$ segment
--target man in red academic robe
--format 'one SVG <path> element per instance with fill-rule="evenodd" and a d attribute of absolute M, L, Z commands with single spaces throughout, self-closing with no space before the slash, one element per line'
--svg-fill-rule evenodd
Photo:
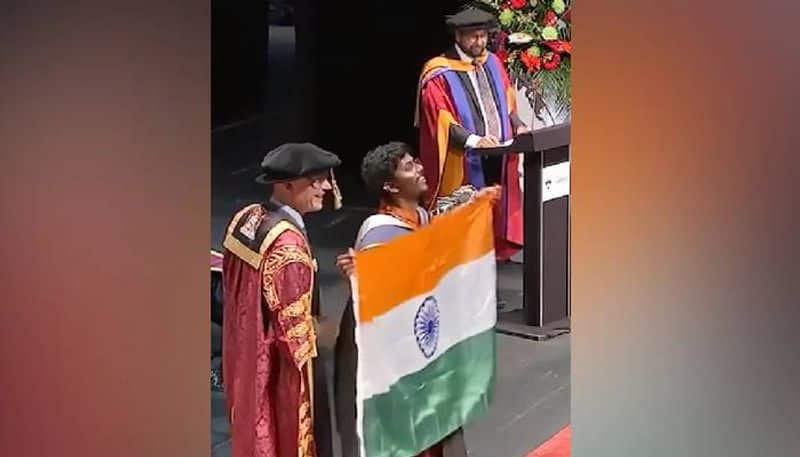
<path fill-rule="evenodd" d="M 454 31 L 455 43 L 445 53 L 428 61 L 422 70 L 419 82 L 415 125 L 419 128 L 420 158 L 425 168 L 429 189 L 426 200 L 430 208 L 438 198 L 449 194 L 462 185 L 470 184 L 479 189 L 489 185 L 501 184 L 501 200 L 495 208 L 495 248 L 498 259 L 507 260 L 523 246 L 522 195 L 519 182 L 519 155 L 511 154 L 500 157 L 480 157 L 472 152 L 473 148 L 497 146 L 519 134 L 529 132 L 528 128 L 519 118 L 516 107 L 516 94 L 503 64 L 497 56 L 487 50 L 488 32 L 498 24 L 493 14 L 469 5 L 446 21 Z"/>
<path fill-rule="evenodd" d="M 223 379 L 230 421 L 233 457 L 332 457 L 330 416 L 323 366 L 314 363 L 318 353 L 315 316 L 318 312 L 318 294 L 316 290 L 316 268 L 304 226 L 303 214 L 321 209 L 326 191 L 333 190 L 338 207 L 340 197 L 332 177 L 332 168 L 341 164 L 337 156 L 310 143 L 282 145 L 268 153 L 262 163 L 263 173 L 258 181 L 267 184 L 269 197 L 266 202 L 247 205 L 233 217 L 226 231 L 223 271 L 224 309 L 223 318 Z"/>

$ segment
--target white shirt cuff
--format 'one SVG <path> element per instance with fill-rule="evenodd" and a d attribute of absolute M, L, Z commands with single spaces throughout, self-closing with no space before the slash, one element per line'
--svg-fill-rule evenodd
<path fill-rule="evenodd" d="M 465 143 L 465 148 L 475 148 L 482 137 L 478 136 L 478 135 L 470 134 Z"/>

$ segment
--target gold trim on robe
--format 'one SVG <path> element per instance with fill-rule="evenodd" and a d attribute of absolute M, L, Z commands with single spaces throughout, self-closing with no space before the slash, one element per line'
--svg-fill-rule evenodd
<path fill-rule="evenodd" d="M 279 222 L 265 234 L 263 240 L 257 240 L 257 227 L 266 218 L 267 213 L 261 204 L 251 204 L 239 211 L 232 219 L 227 229 L 223 245 L 226 249 L 234 254 L 256 269 L 260 268 L 266 251 L 277 238 L 286 230 L 290 230 L 296 233 L 305 240 L 305 235 L 290 222 L 283 220 Z M 243 241 L 237 236 L 237 232 L 247 238 Z M 245 217 L 247 218 L 238 231 L 237 228 Z"/>
<path fill-rule="evenodd" d="M 315 264 L 307 250 L 298 245 L 288 244 L 273 248 L 263 260 L 262 275 L 263 294 L 270 310 L 274 313 L 288 343 L 295 364 L 301 374 L 300 395 L 302 399 L 298 408 L 298 457 L 309 457 L 313 454 L 313 358 L 317 356 L 317 337 L 311 313 L 313 286 L 315 278 Z M 275 281 L 275 277 L 284 267 L 297 262 L 307 267 L 310 275 L 309 289 L 293 302 L 288 304 L 281 303 Z M 280 227 L 280 222 L 270 232 L 265 239 L 264 252 L 285 229 Z"/>

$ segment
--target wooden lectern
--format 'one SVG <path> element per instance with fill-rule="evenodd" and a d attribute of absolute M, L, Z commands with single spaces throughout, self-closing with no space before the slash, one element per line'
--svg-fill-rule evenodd
<path fill-rule="evenodd" d="M 570 220 L 569 189 L 570 130 L 571 122 L 537 130 L 530 134 L 520 135 L 510 144 L 492 148 L 473 149 L 474 153 L 485 155 L 501 155 L 511 153 L 524 153 L 524 225 L 523 306 L 521 310 L 504 313 L 498 321 L 498 331 L 536 339 L 546 339 L 568 331 L 570 311 L 569 224 Z"/>

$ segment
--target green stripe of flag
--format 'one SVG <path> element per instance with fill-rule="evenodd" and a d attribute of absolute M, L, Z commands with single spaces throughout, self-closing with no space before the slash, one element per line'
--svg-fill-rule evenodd
<path fill-rule="evenodd" d="M 428 448 L 487 410 L 493 390 L 495 371 L 495 332 L 493 328 L 461 341 L 452 347 L 422 370 L 403 377 L 385 393 L 364 400 L 364 432 L 366 453 L 370 457 L 411 457 Z"/>

